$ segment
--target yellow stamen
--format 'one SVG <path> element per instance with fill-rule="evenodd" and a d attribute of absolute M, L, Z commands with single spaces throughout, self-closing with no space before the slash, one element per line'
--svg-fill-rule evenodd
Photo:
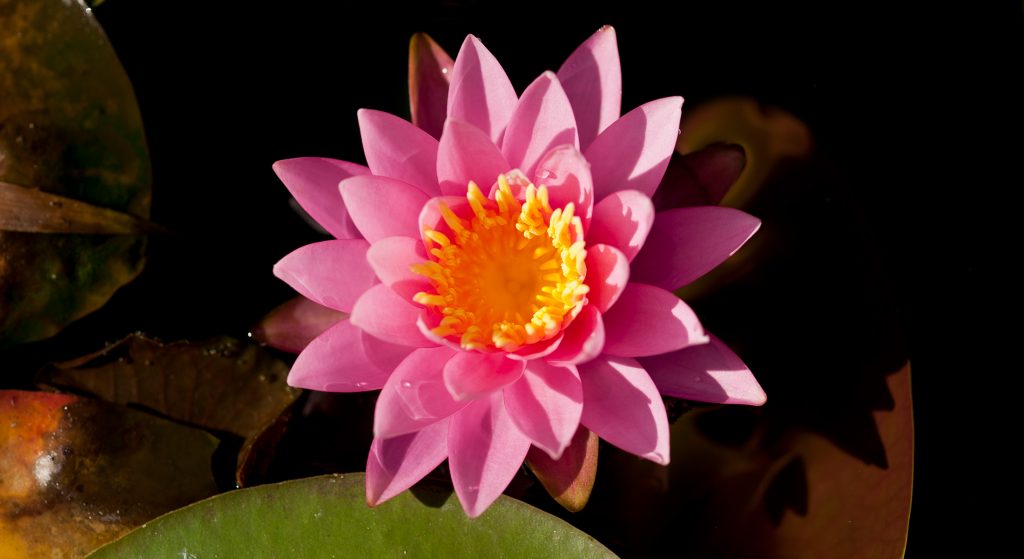
<path fill-rule="evenodd" d="M 434 309 L 443 317 L 433 331 L 437 335 L 451 338 L 467 350 L 492 351 L 496 349 L 510 351 L 554 337 L 572 320 L 583 306 L 588 289 L 584 282 L 586 274 L 586 252 L 581 221 L 572 202 L 563 208 L 551 209 L 548 188 L 526 183 L 522 203 L 514 196 L 508 175 L 498 175 L 494 200 L 488 199 L 474 182 L 469 183 L 466 195 L 472 214 L 463 219 L 442 202 L 439 211 L 449 231 L 427 230 L 423 234 L 430 242 L 430 260 L 412 267 L 414 272 L 430 280 L 434 292 L 420 292 L 413 297 L 416 302 Z M 516 176 L 517 188 L 525 181 Z"/>

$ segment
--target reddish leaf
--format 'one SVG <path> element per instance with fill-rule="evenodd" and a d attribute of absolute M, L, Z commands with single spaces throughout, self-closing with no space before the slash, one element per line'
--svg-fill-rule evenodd
<path fill-rule="evenodd" d="M 598 459 L 598 437 L 593 433 L 581 425 L 569 445 L 558 460 L 554 460 L 545 452 L 532 446 L 527 456 L 527 464 L 547 491 L 558 503 L 571 512 L 578 512 L 587 504 L 596 478 Z"/>
<path fill-rule="evenodd" d="M 448 54 L 426 33 L 415 33 L 410 41 L 409 58 L 409 93 L 412 122 L 436 138 L 440 138 L 447 112 L 447 100 L 449 83 L 454 63 Z"/>

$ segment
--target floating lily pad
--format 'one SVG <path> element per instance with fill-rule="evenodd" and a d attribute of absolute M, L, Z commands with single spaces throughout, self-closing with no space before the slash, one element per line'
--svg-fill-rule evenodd
<path fill-rule="evenodd" d="M 598 542 L 559 519 L 503 495 L 480 518 L 468 519 L 450 489 L 420 485 L 412 492 L 406 492 L 373 509 L 365 503 L 365 477 L 362 473 L 316 477 L 235 491 L 200 502 L 160 518 L 91 554 L 92 559 L 155 557 L 245 557 L 249 558 L 300 557 L 305 559 L 395 557 L 525 557 L 538 558 L 615 557 Z"/>
<path fill-rule="evenodd" d="M 180 342 L 164 344 L 135 334 L 96 353 L 77 359 L 48 366 L 40 375 L 40 381 L 53 386 L 85 392 L 107 401 L 145 408 L 172 419 L 210 430 L 235 441 L 240 446 L 235 481 L 244 485 L 249 474 L 266 464 L 264 453 L 255 453 L 252 449 L 270 447 L 281 434 L 279 421 L 302 391 L 286 385 L 288 366 L 258 346 L 228 338 L 222 338 L 203 343 Z"/>
<path fill-rule="evenodd" d="M 106 37 L 84 4 L 79 2 L 0 0 L 0 19 L 3 23 L 0 44 L 0 182 L 65 197 L 80 204 L 35 205 L 31 211 L 65 213 L 74 209 L 105 208 L 140 218 L 148 218 L 151 190 L 151 171 L 142 123 L 131 85 Z M 144 266 L 145 236 L 25 232 L 23 224 L 39 223 L 44 231 L 53 231 L 53 215 L 22 216 L 16 231 L 0 229 L 0 348 L 51 336 L 71 322 L 101 307 L 119 287 L 132 280 Z M 8 204 L 1 211 L 15 211 Z"/>
<path fill-rule="evenodd" d="M 218 440 L 204 432 L 124 407 L 72 395 L 8 390 L 0 391 L 0 558 L 77 558 L 150 519 L 217 492 L 209 465 Z"/>

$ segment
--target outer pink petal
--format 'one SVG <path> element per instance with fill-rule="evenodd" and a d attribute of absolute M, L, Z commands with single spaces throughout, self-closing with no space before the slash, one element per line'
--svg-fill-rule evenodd
<path fill-rule="evenodd" d="M 572 53 L 558 71 L 558 76 L 573 108 L 578 129 L 582 148 L 586 149 L 599 134 L 619 117 L 621 108 L 621 71 L 615 31 L 611 26 L 605 26 L 600 29 Z"/>
<path fill-rule="evenodd" d="M 347 314 L 321 305 L 301 296 L 297 296 L 273 309 L 251 330 L 251 335 L 256 341 L 287 352 L 298 353 L 316 337 L 341 320 L 347 318 Z"/>
<path fill-rule="evenodd" d="M 695 345 L 707 343 L 708 339 L 694 312 L 681 300 L 672 293 L 650 285 L 630 282 L 615 305 L 603 315 L 606 332 L 605 354 L 632 357 L 660 354 Z"/>
<path fill-rule="evenodd" d="M 488 354 L 462 351 L 456 354 L 444 367 L 444 380 L 450 394 L 457 400 L 467 400 L 478 399 L 514 382 L 520 378 L 524 369 L 524 362 L 509 359 L 502 353 Z"/>
<path fill-rule="evenodd" d="M 589 227 L 594 208 L 594 198 L 593 183 L 590 170 L 590 164 L 580 152 L 571 146 L 561 146 L 553 149 L 543 156 L 536 167 L 534 181 L 536 185 L 548 186 L 550 203 L 553 208 L 563 208 L 570 202 L 574 203 L 576 215 L 581 217 L 585 232 Z"/>
<path fill-rule="evenodd" d="M 603 243 L 616 247 L 621 251 L 631 262 L 644 245 L 655 219 L 654 205 L 648 196 L 635 190 L 622 190 L 609 195 L 595 205 L 593 218 L 587 237 L 587 244 Z"/>
<path fill-rule="evenodd" d="M 662 394 L 692 400 L 726 404 L 741 404 L 759 406 L 766 402 L 765 393 L 749 369 L 731 349 L 717 338 L 709 334 L 710 343 L 688 348 L 675 352 L 639 359 Z"/>
<path fill-rule="evenodd" d="M 655 385 L 640 364 L 634 359 L 615 357 L 602 357 L 578 367 L 583 384 L 584 404 L 581 421 L 585 426 L 610 443 L 624 450 L 663 465 L 669 464 L 669 427 L 664 405 Z"/>
<path fill-rule="evenodd" d="M 431 38 L 424 33 L 415 33 L 410 42 L 409 67 L 409 93 L 412 122 L 435 138 L 440 137 L 447 111 L 447 103 L 449 82 L 454 64 L 449 55 Z"/>
<path fill-rule="evenodd" d="M 369 248 L 367 259 L 378 277 L 382 282 L 404 298 L 411 301 L 413 296 L 418 292 L 428 290 L 431 286 L 428 280 L 422 276 L 413 272 L 410 267 L 427 259 L 422 240 L 409 237 L 389 237 L 375 243 Z"/>
<path fill-rule="evenodd" d="M 558 366 L 539 360 L 528 362 L 523 378 L 504 390 L 504 400 L 506 408 L 519 430 L 530 438 L 534 445 L 545 451 L 554 459 L 558 459 L 571 441 L 578 428 L 583 407 L 583 395 L 581 382 L 575 366 Z"/>
<path fill-rule="evenodd" d="M 534 81 L 524 92 L 518 103 L 505 132 L 501 145 L 502 153 L 511 166 L 519 169 L 527 176 L 532 176 L 539 159 L 556 146 L 570 145 L 578 149 L 579 144 L 572 109 L 556 75 L 551 72 L 545 72 Z"/>
<path fill-rule="evenodd" d="M 417 349 L 402 361 L 387 380 L 377 400 L 374 416 L 374 436 L 380 438 L 390 438 L 414 432 L 448 417 L 465 406 L 468 402 L 460 402 L 451 397 L 444 385 L 443 367 L 456 352 L 445 347 L 426 349 Z"/>
<path fill-rule="evenodd" d="M 289 254 L 276 263 L 273 269 L 274 274 L 310 300 L 336 310 L 350 313 L 357 299 L 376 282 L 376 277 L 365 257 L 370 244 L 360 238 L 319 242 L 303 246 Z"/>
<path fill-rule="evenodd" d="M 407 183 L 393 179 L 368 175 L 348 179 L 341 182 L 339 188 L 354 223 L 365 238 L 372 243 L 387 237 L 398 236 L 419 237 L 417 222 L 420 211 L 430 197 L 419 189 Z"/>
<path fill-rule="evenodd" d="M 504 407 L 500 393 L 494 393 L 490 397 L 473 402 L 453 418 L 449 430 L 449 463 L 455 491 L 467 515 L 471 517 L 479 516 L 504 490 L 520 468 L 530 447 L 530 440 L 517 429 Z"/>
<path fill-rule="evenodd" d="M 556 351 L 549 355 L 546 360 L 555 364 L 577 364 L 586 362 L 596 357 L 602 352 L 605 341 L 605 331 L 600 311 L 594 305 L 586 305 L 566 330 L 561 344 Z"/>
<path fill-rule="evenodd" d="M 469 182 L 473 181 L 486 193 L 495 182 L 499 174 L 509 171 L 510 167 L 492 140 L 477 127 L 464 121 L 450 119 L 446 123 L 440 140 L 437 164 L 437 175 L 442 193 L 448 195 L 465 196 Z"/>
<path fill-rule="evenodd" d="M 475 36 L 469 35 L 464 42 L 456 59 L 450 82 L 447 109 L 448 117 L 465 121 L 479 128 L 495 142 L 500 138 L 515 108 L 517 97 L 514 89 L 506 74 L 496 59 Z"/>
<path fill-rule="evenodd" d="M 331 234 L 341 240 L 362 237 L 350 218 L 337 188 L 339 181 L 358 175 L 369 174 L 369 169 L 364 166 L 334 159 L 311 157 L 306 157 L 278 161 L 272 166 L 275 172 L 304 210 Z"/>
<path fill-rule="evenodd" d="M 448 452 L 447 442 L 449 422 L 446 418 L 417 432 L 388 439 L 374 438 L 368 457 L 366 471 L 366 499 L 369 506 L 376 506 L 408 489 L 438 466 L 447 458 Z"/>
<path fill-rule="evenodd" d="M 385 285 L 379 284 L 367 290 L 356 302 L 350 317 L 351 322 L 371 335 L 387 342 L 410 347 L 432 347 L 437 345 L 423 336 L 416 324 L 420 313 L 420 309 L 401 297 Z"/>
<path fill-rule="evenodd" d="M 380 369 L 389 373 L 395 369 L 415 348 L 407 346 L 389 343 L 379 339 L 369 334 L 365 331 L 361 329 L 360 338 L 363 352 L 371 362 Z"/>
<path fill-rule="evenodd" d="M 741 211 L 730 208 L 714 206 L 704 206 L 669 210 L 658 214 L 649 238 L 633 264 L 634 279 L 672 290 L 679 288 L 695 280 L 715 267 L 737 251 L 760 227 L 760 220 Z"/>
<path fill-rule="evenodd" d="M 436 168 L 438 141 L 424 131 L 403 119 L 385 112 L 366 109 L 361 109 L 357 112 L 364 152 L 370 169 L 374 175 L 393 178 L 413 185 L 432 197 L 441 194 L 437 183 Z"/>
<path fill-rule="evenodd" d="M 585 151 L 586 158 L 591 162 L 595 189 L 595 199 L 599 202 L 606 196 L 616 191 L 628 189 L 638 190 L 649 197 L 654 193 L 664 174 L 677 141 L 682 101 L 682 97 L 671 97 L 646 103 L 623 116 L 599 135 Z"/>
<path fill-rule="evenodd" d="M 392 370 L 383 370 L 370 361 L 364 350 L 360 340 L 361 331 L 345 319 L 327 330 L 311 342 L 298 356 L 288 375 L 288 385 L 320 391 L 335 392 L 357 392 L 381 389 Z"/>
<path fill-rule="evenodd" d="M 600 312 L 605 312 L 613 306 L 626 287 L 630 274 L 629 262 L 624 254 L 616 248 L 604 244 L 588 245 L 586 258 L 587 270 L 586 283 L 590 288 L 587 298 L 590 304 L 595 306 Z"/>

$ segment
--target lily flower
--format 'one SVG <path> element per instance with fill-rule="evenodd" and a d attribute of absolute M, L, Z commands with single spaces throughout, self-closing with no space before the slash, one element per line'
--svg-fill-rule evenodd
<path fill-rule="evenodd" d="M 706 332 L 689 306 L 672 293 L 728 259 L 759 227 L 759 220 L 740 211 L 721 207 L 688 207 L 656 213 L 651 200 L 676 144 L 682 101 L 678 96 L 652 101 L 620 116 L 621 78 L 615 32 L 606 26 L 581 45 L 556 72 L 545 72 L 518 95 L 498 62 L 477 37 L 468 36 L 451 67 L 435 53 L 443 77 L 414 99 L 414 124 L 384 112 L 362 109 L 358 116 L 367 166 L 327 159 L 303 158 L 277 162 L 274 169 L 299 202 L 336 239 L 303 246 L 278 262 L 273 272 L 311 302 L 350 315 L 319 334 L 300 352 L 287 381 L 295 387 L 338 392 L 379 390 L 367 468 L 367 501 L 375 506 L 408 488 L 447 459 L 457 496 L 468 516 L 479 516 L 505 489 L 533 446 L 557 460 L 582 427 L 620 448 L 663 465 L 669 463 L 669 427 L 661 394 L 695 400 L 760 405 L 766 397 L 750 371 L 728 347 Z M 443 116 L 415 99 L 446 99 Z"/>

